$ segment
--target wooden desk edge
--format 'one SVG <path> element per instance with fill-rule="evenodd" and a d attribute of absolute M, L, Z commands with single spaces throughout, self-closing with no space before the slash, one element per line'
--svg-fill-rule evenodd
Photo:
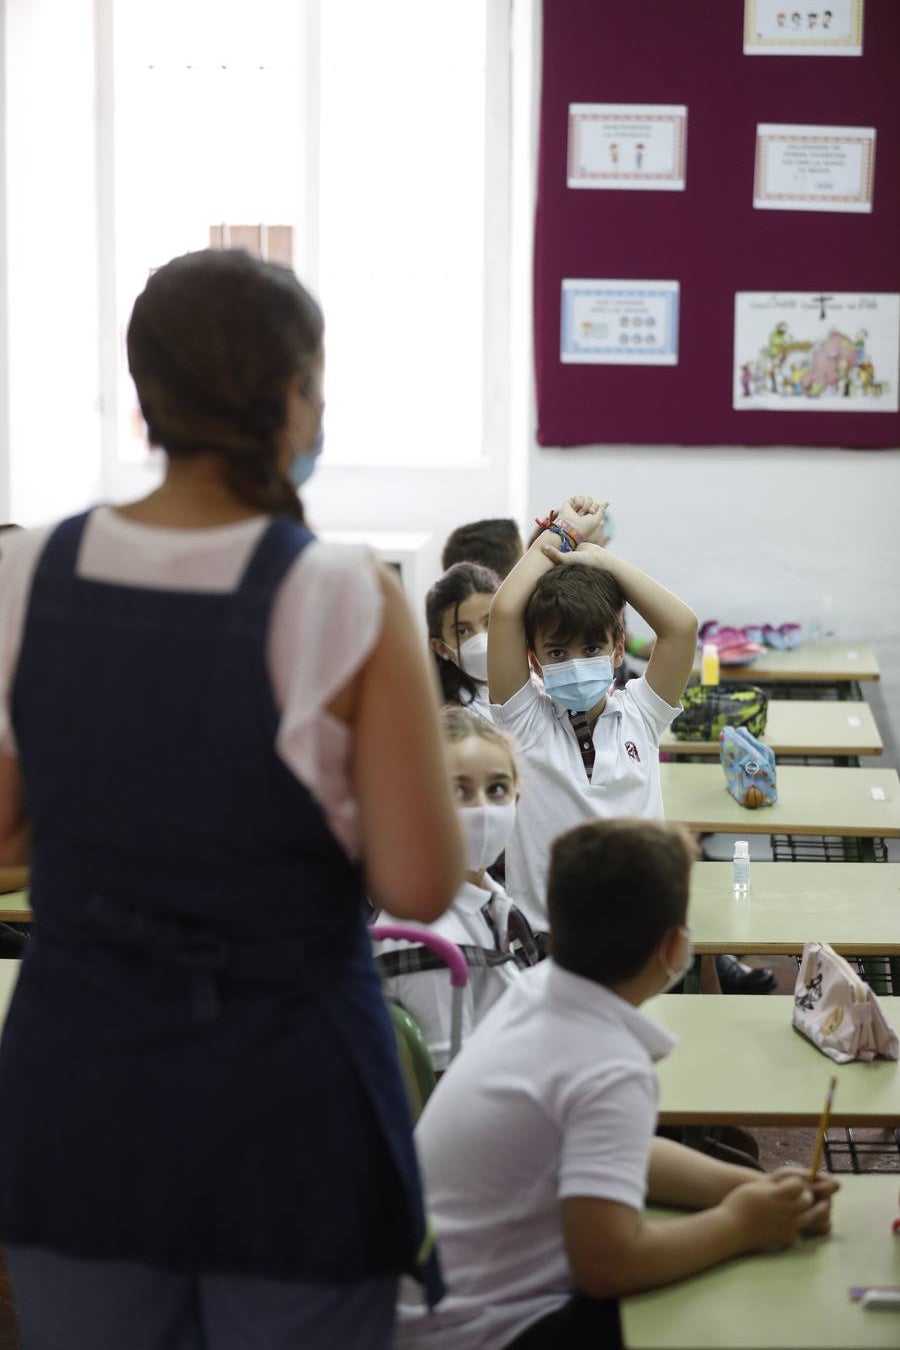
<path fill-rule="evenodd" d="M 677 815 L 666 813 L 666 820 L 671 823 L 678 823 L 695 832 L 733 834 L 741 836 L 745 833 L 807 836 L 816 837 L 883 838 L 900 837 L 900 825 L 894 825 L 889 822 L 875 826 L 864 825 L 844 826 L 830 824 L 814 826 L 804 822 L 796 823 L 779 819 L 773 820 L 764 807 L 758 811 L 746 810 L 740 819 L 726 820 L 721 817 L 710 820 L 703 818 L 686 820 Z"/>
<path fill-rule="evenodd" d="M 730 953 L 737 948 L 741 954 L 801 956 L 806 940 L 781 941 L 752 940 L 732 934 L 717 939 L 701 939 L 692 934 L 692 946 L 695 953 L 701 955 Z M 829 943 L 839 954 L 853 956 L 900 956 L 900 937 L 892 940 L 834 941 Z"/>
<path fill-rule="evenodd" d="M 849 685 L 854 683 L 875 682 L 880 681 L 880 670 L 867 669 L 851 672 L 829 672 L 802 670 L 774 670 L 770 667 L 757 670 L 754 666 L 740 667 L 728 665 L 720 667 L 720 684 L 738 682 L 783 684 L 840 685 Z M 695 675 L 699 675 L 699 666 L 695 666 L 691 672 Z"/>
<path fill-rule="evenodd" d="M 807 745 L 790 746 L 777 741 L 772 747 L 777 756 L 814 758 L 824 758 L 871 757 L 883 754 L 883 744 L 868 746 L 858 744 L 837 746 Z M 675 738 L 660 741 L 660 753 L 677 756 L 696 754 L 712 757 L 719 755 L 719 746 L 717 742 L 688 742 Z M 772 744 L 763 738 L 763 744 Z"/>
<path fill-rule="evenodd" d="M 703 1110 L 673 1110 L 659 1109 L 658 1122 L 663 1125 L 696 1126 L 713 1123 L 766 1127 L 808 1127 L 817 1125 L 821 1112 L 821 1106 L 807 1112 L 769 1110 L 739 1111 L 716 1107 Z M 829 1127 L 889 1128 L 896 1129 L 898 1122 L 897 1111 L 884 1110 L 876 1112 L 832 1111 L 829 1121 Z"/>
<path fill-rule="evenodd" d="M 29 924 L 33 922 L 34 916 L 32 910 L 27 906 L 23 907 L 19 906 L 14 908 L 5 908 L 0 900 L 0 923 L 4 923 L 11 924 L 15 923 L 24 924 Z"/>

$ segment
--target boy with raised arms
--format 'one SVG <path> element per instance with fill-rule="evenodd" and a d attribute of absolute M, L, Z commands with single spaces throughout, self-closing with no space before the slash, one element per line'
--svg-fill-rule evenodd
<path fill-rule="evenodd" d="M 606 504 L 587 496 L 573 496 L 541 523 L 546 526 L 498 590 L 491 609 L 488 656 L 489 689 L 496 722 L 514 736 L 524 755 L 523 778 L 529 784 L 506 855 L 507 879 L 512 894 L 534 928 L 546 931 L 545 877 L 551 841 L 563 831 L 595 817 L 664 817 L 659 774 L 659 737 L 680 710 L 680 698 L 693 666 L 698 622 L 690 607 L 652 578 L 601 545 Z M 624 654 L 624 607 L 627 601 L 657 635 L 646 671 L 620 691 L 608 692 Z M 531 659 L 543 675 L 544 694 L 531 678 Z"/>

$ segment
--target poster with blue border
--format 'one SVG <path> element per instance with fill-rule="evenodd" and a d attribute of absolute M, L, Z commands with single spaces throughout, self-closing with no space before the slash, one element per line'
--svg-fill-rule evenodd
<path fill-rule="evenodd" d="M 562 285 L 561 344 L 560 360 L 566 364 L 678 365 L 679 282 L 673 281 L 563 279 Z"/>

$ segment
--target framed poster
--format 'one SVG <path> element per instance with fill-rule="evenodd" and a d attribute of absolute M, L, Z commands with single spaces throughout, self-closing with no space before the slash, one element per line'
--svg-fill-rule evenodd
<path fill-rule="evenodd" d="M 567 173 L 567 187 L 574 188 L 683 191 L 685 187 L 687 136 L 687 107 L 681 105 L 597 104 L 570 104 L 569 110 Z"/>
<path fill-rule="evenodd" d="M 780 0 L 745 0 L 744 19 L 744 55 L 820 56 L 844 56 L 857 57 L 862 55 L 864 0 L 830 0 L 827 5 L 807 2 L 803 7 Z"/>
<path fill-rule="evenodd" d="M 762 123 L 757 126 L 753 203 L 755 209 L 871 213 L 873 202 L 876 134 L 874 128 L 785 125 Z"/>
<path fill-rule="evenodd" d="M 900 372 L 900 294 L 809 293 L 805 292 L 781 293 L 744 292 L 736 294 L 733 370 L 733 408 L 737 411 L 758 411 L 834 413 L 897 413 Z"/>
<path fill-rule="evenodd" d="M 562 284 L 562 325 L 560 358 L 563 363 L 627 365 L 676 365 L 678 360 L 678 309 L 679 285 L 677 281 L 642 281 L 565 279 Z"/>

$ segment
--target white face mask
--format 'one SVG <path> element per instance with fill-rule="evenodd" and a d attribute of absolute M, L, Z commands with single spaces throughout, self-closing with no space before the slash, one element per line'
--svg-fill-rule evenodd
<path fill-rule="evenodd" d="M 504 805 L 489 805 L 461 808 L 458 812 L 466 846 L 467 870 L 479 872 L 493 864 L 506 848 L 514 828 L 516 816 L 516 802 L 511 802 Z"/>
<path fill-rule="evenodd" d="M 459 664 L 462 671 L 478 682 L 488 682 L 487 661 L 488 637 L 486 631 L 474 635 L 463 642 L 459 648 Z"/>
<path fill-rule="evenodd" d="M 678 970 L 672 970 L 666 963 L 661 954 L 659 954 L 659 960 L 668 977 L 666 983 L 658 993 L 664 994 L 668 992 L 684 978 L 693 965 L 694 954 L 690 928 L 685 925 L 681 930 L 686 934 L 685 957 L 682 967 Z"/>

